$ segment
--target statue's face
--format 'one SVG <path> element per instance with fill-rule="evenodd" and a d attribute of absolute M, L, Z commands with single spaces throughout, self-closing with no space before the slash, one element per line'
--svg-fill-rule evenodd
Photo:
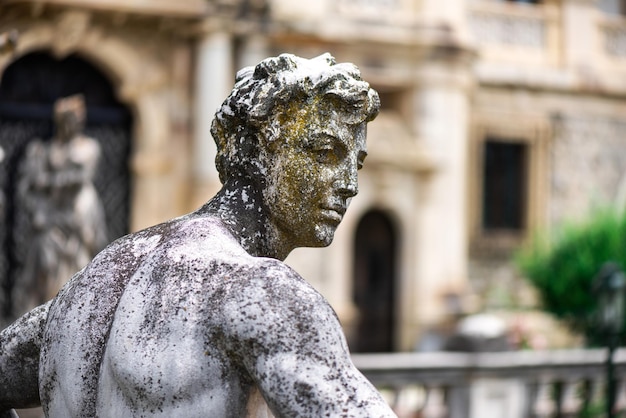
<path fill-rule="evenodd" d="M 330 104 L 324 102 L 305 106 L 296 106 L 282 118 L 279 137 L 270 148 L 266 157 L 267 182 L 263 195 L 272 225 L 277 228 L 282 239 L 286 239 L 293 248 L 304 246 L 325 246 L 331 243 L 336 229 L 341 221 L 351 198 L 357 194 L 357 171 L 362 165 L 366 155 L 366 124 L 348 125 Z"/>

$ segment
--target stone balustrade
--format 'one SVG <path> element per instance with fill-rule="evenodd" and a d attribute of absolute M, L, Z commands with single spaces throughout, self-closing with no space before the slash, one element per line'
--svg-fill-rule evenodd
<path fill-rule="evenodd" d="M 606 376 L 606 350 L 581 350 L 499 352 L 495 353 L 448 353 L 442 352 L 420 353 L 372 354 L 356 354 L 352 356 L 356 365 L 381 391 L 400 418 L 465 418 L 504 417 L 508 418 L 602 416 Z M 616 407 L 617 411 L 626 411 L 626 349 L 616 351 L 614 358 L 617 386 Z M 586 410 L 591 415 L 579 415 Z"/>
<path fill-rule="evenodd" d="M 601 51 L 605 54 L 605 58 L 609 60 L 609 64 L 625 67 L 626 65 L 626 18 L 610 16 L 599 20 L 598 25 L 598 30 L 600 34 L 602 46 Z"/>
<path fill-rule="evenodd" d="M 533 5 L 481 0 L 468 1 L 468 13 L 467 17 L 469 31 L 484 58 L 489 61 L 506 62 L 521 62 L 525 64 L 548 66 L 557 65 L 559 57 L 559 49 L 560 26 L 558 9 L 553 4 L 543 4 Z"/>

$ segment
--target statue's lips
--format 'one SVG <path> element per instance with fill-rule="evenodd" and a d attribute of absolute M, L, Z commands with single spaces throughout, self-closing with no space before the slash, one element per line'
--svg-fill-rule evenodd
<path fill-rule="evenodd" d="M 325 208 L 321 208 L 321 213 L 324 218 L 333 222 L 337 223 L 337 224 L 341 222 L 345 213 L 345 208 L 339 207 L 335 208 L 323 207 Z"/>

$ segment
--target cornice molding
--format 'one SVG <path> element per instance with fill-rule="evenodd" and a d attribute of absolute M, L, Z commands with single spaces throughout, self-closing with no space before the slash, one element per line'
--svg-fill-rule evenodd
<path fill-rule="evenodd" d="M 202 0 L 186 0 L 182 1 L 160 0 L 49 0 L 4 0 L 4 5 L 17 4 L 30 4 L 38 6 L 43 5 L 66 7 L 74 7 L 88 10 L 119 13 L 126 13 L 160 17 L 171 17 L 189 19 L 199 19 L 205 17 L 209 10 L 209 2 Z"/>

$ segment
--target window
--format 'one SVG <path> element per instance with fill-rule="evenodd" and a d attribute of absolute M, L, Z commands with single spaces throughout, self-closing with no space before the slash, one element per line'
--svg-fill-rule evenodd
<path fill-rule="evenodd" d="M 541 2 L 541 0 L 505 0 L 512 3 L 517 3 L 534 4 L 540 4 Z"/>
<path fill-rule="evenodd" d="M 598 0 L 597 6 L 600 10 L 608 14 L 617 15 L 622 15 L 626 14 L 626 0 Z"/>
<path fill-rule="evenodd" d="M 469 177 L 469 220 L 470 250 L 475 254 L 501 252 L 507 254 L 519 246 L 529 233 L 544 223 L 547 211 L 549 143 L 550 129 L 548 119 L 540 116 L 525 116 L 515 112 L 498 114 L 487 114 L 476 117 L 476 122 L 474 126 Z"/>
<path fill-rule="evenodd" d="M 525 228 L 527 171 L 527 144 L 518 142 L 503 142 L 491 138 L 484 142 L 483 166 L 482 227 L 485 232 L 502 230 L 515 231 L 521 231 Z"/>
<path fill-rule="evenodd" d="M 408 121 L 412 120 L 410 97 L 411 98 L 406 89 L 380 87 L 377 89 L 381 103 L 381 113 L 387 113 L 399 115 L 404 121 Z"/>

